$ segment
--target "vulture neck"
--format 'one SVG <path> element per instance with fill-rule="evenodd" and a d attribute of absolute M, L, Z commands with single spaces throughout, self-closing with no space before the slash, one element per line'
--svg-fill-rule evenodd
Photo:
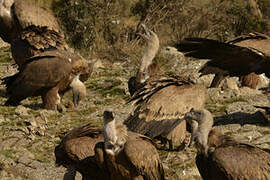
<path fill-rule="evenodd" d="M 84 98 L 86 95 L 87 94 L 85 85 L 80 81 L 79 76 L 78 74 L 77 76 L 75 76 L 70 84 L 71 89 L 72 87 L 73 97 L 73 102 L 75 106 L 79 106 L 78 105 L 82 98 Z"/>
<path fill-rule="evenodd" d="M 213 124 L 213 118 L 210 112 L 206 114 L 205 114 L 202 120 L 198 122 L 198 126 L 196 132 L 194 134 L 194 141 L 195 141 L 199 152 L 204 154 L 207 155 L 208 153 L 208 136 L 210 131 L 211 131 Z"/>
<path fill-rule="evenodd" d="M 148 40 L 147 48 L 145 50 L 140 64 L 139 69 L 136 76 L 136 82 L 140 83 L 144 83 L 150 76 L 148 68 L 152 63 L 152 62 L 156 55 L 158 51 L 159 47 L 159 41 L 157 36 L 155 35 L 153 38 L 153 39 Z"/>
<path fill-rule="evenodd" d="M 117 140 L 117 133 L 116 131 L 115 120 L 110 120 L 112 121 L 104 121 L 104 129 L 105 137 L 105 141 L 109 139 L 111 142 L 112 140 L 114 144 Z"/>

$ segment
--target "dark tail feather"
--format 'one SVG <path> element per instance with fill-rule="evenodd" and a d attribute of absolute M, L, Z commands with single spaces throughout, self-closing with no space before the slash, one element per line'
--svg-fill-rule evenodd
<path fill-rule="evenodd" d="M 6 86 L 6 88 L 9 88 L 16 79 L 18 77 L 19 73 L 16 74 L 11 76 L 5 77 L 0 80 L 2 80 L 1 84 Z"/>

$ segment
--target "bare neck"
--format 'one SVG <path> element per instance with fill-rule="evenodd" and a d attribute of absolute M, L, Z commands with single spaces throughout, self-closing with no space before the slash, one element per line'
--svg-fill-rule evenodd
<path fill-rule="evenodd" d="M 141 60 L 140 66 L 137 74 L 137 78 L 136 80 L 141 83 L 147 79 L 148 79 L 150 75 L 149 76 L 148 68 L 152 63 L 152 62 L 155 57 L 157 53 L 159 48 L 159 44 L 158 40 L 157 40 L 153 42 L 149 42 Z"/>
<path fill-rule="evenodd" d="M 194 137 L 196 142 L 199 149 L 198 150 L 206 154 L 207 154 L 208 148 L 208 136 L 210 131 L 211 131 L 213 124 L 213 119 L 212 115 L 206 115 L 202 121 L 198 124 L 198 127 L 195 133 Z"/>

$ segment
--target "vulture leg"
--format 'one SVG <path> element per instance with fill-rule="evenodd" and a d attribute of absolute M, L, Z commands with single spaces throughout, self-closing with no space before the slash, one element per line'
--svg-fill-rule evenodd
<path fill-rule="evenodd" d="M 215 74 L 214 80 L 213 78 L 211 85 L 210 84 L 210 88 L 215 88 L 219 87 L 220 84 L 222 80 L 223 80 L 228 76 L 226 76 L 222 74 Z"/>
<path fill-rule="evenodd" d="M 60 112 L 62 112 L 63 111 L 63 107 L 61 105 L 61 101 L 60 101 L 61 99 L 58 93 L 58 87 L 53 87 L 53 88 L 49 90 L 45 93 L 42 96 L 43 104 L 46 109 L 54 110 L 56 109 Z"/>
<path fill-rule="evenodd" d="M 68 168 L 66 173 L 64 175 L 63 180 L 75 180 L 76 172 L 75 168 L 73 167 L 69 168 Z"/>
<path fill-rule="evenodd" d="M 172 151 L 173 149 L 173 143 L 171 138 L 169 141 L 168 139 L 169 146 L 169 150 Z"/>
<path fill-rule="evenodd" d="M 12 96 L 10 97 L 9 98 L 5 103 L 5 106 L 16 106 L 20 104 L 20 101 L 24 100 L 24 99 L 28 97 L 20 96 L 22 97 L 16 96 Z"/>

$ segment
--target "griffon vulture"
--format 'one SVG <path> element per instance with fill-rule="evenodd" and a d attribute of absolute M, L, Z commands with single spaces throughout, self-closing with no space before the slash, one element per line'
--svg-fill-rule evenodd
<path fill-rule="evenodd" d="M 15 61 L 18 65 L 20 70 L 24 65 L 29 58 L 29 57 L 34 56 L 41 52 L 48 50 L 57 49 L 64 50 L 68 48 L 64 39 L 64 35 L 61 30 L 57 21 L 53 14 L 50 10 L 43 7 L 40 7 L 38 2 L 33 0 L 0 0 L 0 37 L 5 41 L 11 44 L 12 55 Z"/>
<path fill-rule="evenodd" d="M 185 53 L 185 56 L 192 57 L 200 59 L 210 59 L 201 69 L 202 75 L 209 74 L 211 73 L 216 74 L 211 86 L 217 86 L 224 77 L 228 76 L 244 76 L 254 72 L 254 73 L 258 74 L 265 73 L 268 78 L 270 76 L 269 72 L 270 64 L 270 40 L 268 36 L 258 33 L 251 33 L 246 36 L 242 36 L 226 43 L 221 42 L 214 40 L 203 38 L 185 38 L 181 43 L 176 44 L 176 48 L 180 51 Z M 253 73 L 250 77 L 244 78 L 244 85 L 247 85 L 251 87 L 255 87 L 259 82 L 260 84 L 259 78 L 255 75 Z"/>
<path fill-rule="evenodd" d="M 108 174 L 101 168 L 97 164 L 94 157 L 95 153 L 94 149 L 96 144 L 104 141 L 102 133 L 102 129 L 95 128 L 92 124 L 89 124 L 76 128 L 68 132 L 66 136 L 62 139 L 61 143 L 55 148 L 56 166 L 62 166 L 66 167 L 68 171 L 65 175 L 65 177 L 69 177 L 73 180 L 77 171 L 81 173 L 84 180 L 103 180 L 108 179 Z"/>
<path fill-rule="evenodd" d="M 60 95 L 67 91 L 67 89 L 72 88 L 73 94 L 74 104 L 77 105 L 79 100 L 84 97 L 86 92 L 84 84 L 80 82 L 79 75 L 85 73 L 88 69 L 88 65 L 86 61 L 79 56 L 73 53 L 67 51 L 61 50 L 54 50 L 41 53 L 28 59 L 24 69 L 12 76 L 7 77 L 3 79 L 3 83 L 6 84 L 7 89 L 7 93 L 9 97 L 5 104 L 6 105 L 17 105 L 24 99 L 31 96 L 42 96 L 43 104 L 46 109 L 50 109 L 61 108 L 60 100 Z"/>
<path fill-rule="evenodd" d="M 126 131 L 123 125 L 119 125 L 115 126 L 114 118 L 111 111 L 104 111 L 104 133 L 105 137 L 103 142 L 96 144 L 95 151 L 96 162 L 97 162 L 99 166 L 106 170 L 110 174 L 109 176 L 111 180 L 142 180 L 146 179 L 151 180 L 164 180 L 164 170 L 157 151 L 151 139 L 145 136 L 135 133 Z"/>
<path fill-rule="evenodd" d="M 133 131 L 147 136 L 151 138 L 159 138 L 164 145 L 166 145 L 168 141 L 170 150 L 174 150 L 174 147 L 180 146 L 185 138 L 186 130 L 186 122 L 183 118 L 184 114 L 192 108 L 198 108 L 203 107 L 206 97 L 206 88 L 201 85 L 196 85 L 180 77 L 170 77 L 161 74 L 157 65 L 152 62 L 159 48 L 159 40 L 157 34 L 142 25 L 144 32 L 141 36 L 146 40 L 147 46 L 143 55 L 136 77 L 131 77 L 128 83 L 130 93 L 132 96 L 129 102 L 133 101 L 136 106 L 134 113 L 124 122 L 130 131 Z"/>
<path fill-rule="evenodd" d="M 111 111 L 104 111 L 104 130 L 95 128 L 90 124 L 74 129 L 65 136 L 60 144 L 55 148 L 56 164 L 61 165 L 69 169 L 73 176 L 75 175 L 74 171 L 80 172 L 85 180 L 132 180 L 139 179 L 160 180 L 164 179 L 164 174 L 163 167 L 160 161 L 158 153 L 153 144 L 150 138 L 131 132 L 127 132 L 123 125 L 115 125 L 115 121 Z"/>
<path fill-rule="evenodd" d="M 194 134 L 194 139 L 197 150 L 196 163 L 198 169 L 203 179 L 208 180 L 221 180 L 236 179 L 234 180 L 255 179 L 266 180 L 270 179 L 270 153 L 263 150 L 257 147 L 250 145 L 238 142 L 227 136 L 219 134 L 217 130 L 212 129 L 213 122 L 213 118 L 210 112 L 204 109 L 200 110 L 195 110 L 193 109 L 185 115 L 185 116 L 188 121 L 194 121 L 198 123 L 198 127 Z"/>

